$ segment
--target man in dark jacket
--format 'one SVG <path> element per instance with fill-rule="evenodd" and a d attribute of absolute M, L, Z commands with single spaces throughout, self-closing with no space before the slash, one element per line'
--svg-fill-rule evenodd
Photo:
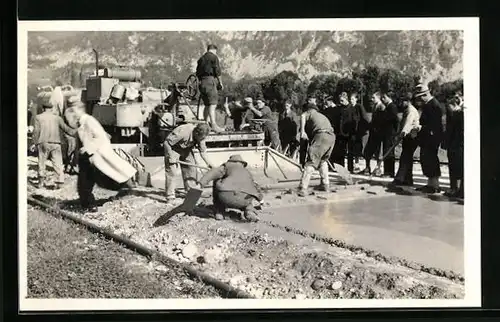
<path fill-rule="evenodd" d="M 339 101 L 340 105 L 337 109 L 333 125 L 336 136 L 335 145 L 330 160 L 332 162 L 344 166 L 346 155 L 348 159 L 348 170 L 352 173 L 354 169 L 354 146 L 356 135 L 357 126 L 359 121 L 359 114 L 355 107 L 351 106 L 349 103 L 348 93 L 344 92 L 339 95 Z"/>
<path fill-rule="evenodd" d="M 241 126 L 243 122 L 243 118 L 245 114 L 247 108 L 243 105 L 239 99 L 234 99 L 229 103 L 225 103 L 224 105 L 225 111 L 227 116 L 233 120 L 233 127 L 235 131 L 239 131 L 241 130 Z M 244 102 L 248 103 L 247 101 Z"/>
<path fill-rule="evenodd" d="M 358 121 L 357 128 L 355 137 L 354 148 L 354 171 L 357 172 L 361 170 L 359 167 L 359 158 L 363 156 L 363 151 L 366 144 L 368 140 L 368 133 L 369 125 L 367 121 L 366 112 L 365 108 L 360 104 L 358 103 L 359 95 L 358 93 L 350 93 L 350 104 L 355 110 L 359 118 L 359 123 Z"/>
<path fill-rule="evenodd" d="M 443 136 L 446 128 L 446 108 L 432 96 L 427 86 L 423 85 L 418 85 L 415 92 L 416 99 L 420 101 L 421 109 L 420 123 L 421 127 L 418 138 L 420 149 L 420 160 L 423 173 L 428 179 L 427 185 L 417 189 L 424 192 L 431 193 L 436 193 L 440 191 L 439 182 L 439 177 L 441 176 L 440 163 L 438 155 L 439 147 L 443 140 Z"/>
<path fill-rule="evenodd" d="M 222 90 L 223 86 L 221 80 L 221 70 L 219 60 L 216 54 L 218 48 L 214 45 L 210 44 L 207 48 L 207 52 L 198 60 L 197 64 L 196 75 L 199 80 L 200 98 L 203 102 L 204 107 L 198 110 L 198 118 L 201 118 L 202 114 L 205 120 L 210 122 L 213 131 L 217 132 L 221 132 L 224 130 L 216 124 L 216 117 L 215 112 L 218 101 L 218 89 Z M 208 105 L 208 111 L 206 108 Z"/>
<path fill-rule="evenodd" d="M 382 145 L 384 155 L 392 146 L 398 127 L 398 111 L 396 106 L 392 101 L 387 100 L 387 107 L 382 101 L 382 96 L 380 92 L 377 92 L 372 95 L 372 101 L 374 106 L 370 126 L 368 142 L 365 148 L 364 155 L 366 162 L 366 168 L 363 172 L 363 174 L 370 174 L 371 172 L 370 162 L 373 156 L 379 157 L 381 145 Z M 392 150 L 384 161 L 384 175 L 390 177 L 394 177 L 395 167 L 395 161 L 394 150 Z M 379 176 L 382 174 L 378 170 L 374 175 Z"/>
<path fill-rule="evenodd" d="M 43 106 L 44 112 L 35 116 L 34 121 L 33 141 L 38 151 L 38 187 L 41 188 L 44 186 L 46 176 L 45 172 L 46 168 L 46 161 L 50 160 L 57 175 L 57 179 L 55 181 L 55 188 L 58 189 L 64 184 L 64 176 L 62 155 L 61 140 L 62 135 L 61 130 L 71 135 L 76 135 L 77 131 L 66 125 L 61 117 L 56 115 L 51 104 L 47 102 Z"/>
<path fill-rule="evenodd" d="M 222 165 L 207 172 L 201 179 L 199 183 L 202 187 L 207 185 L 211 181 L 213 181 L 213 200 L 215 217 L 218 221 L 224 218 L 224 213 L 227 208 L 233 208 L 243 211 L 244 218 L 250 221 L 259 221 L 253 204 L 253 200 L 261 201 L 263 196 L 253 178 L 251 173 L 247 170 L 247 163 L 242 159 L 240 155 L 232 155 L 227 162 Z"/>
<path fill-rule="evenodd" d="M 446 124 L 446 132 L 442 148 L 447 150 L 448 163 L 450 180 L 450 191 L 445 193 L 447 196 L 460 198 L 464 198 L 464 187 L 463 183 L 464 175 L 464 111 L 463 100 L 460 93 L 456 92 L 447 99 L 447 106 L 446 115 L 447 119 Z"/>
<path fill-rule="evenodd" d="M 293 156 L 299 144 L 297 139 L 297 135 L 299 131 L 299 120 L 296 112 L 292 108 L 292 103 L 288 99 L 285 103 L 284 110 L 280 113 L 278 125 L 279 133 L 281 144 L 281 148 L 284 153 L 286 152 L 288 156 Z"/>

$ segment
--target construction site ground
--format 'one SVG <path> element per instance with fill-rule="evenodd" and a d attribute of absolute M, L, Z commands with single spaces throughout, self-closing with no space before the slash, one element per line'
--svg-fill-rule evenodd
<path fill-rule="evenodd" d="M 239 214 L 231 210 L 223 221 L 214 220 L 210 209 L 211 198 L 204 198 L 192 214 L 178 214 L 163 226 L 154 227 L 153 223 L 170 209 L 183 202 L 179 197 L 174 204 L 166 204 L 162 190 L 153 188 L 139 188 L 132 194 L 116 198 L 116 192 L 96 188 L 94 193 L 99 203 L 99 213 L 84 213 L 79 209 L 75 175 L 67 178 L 67 183 L 61 190 L 35 189 L 31 183 L 37 179 L 35 169 L 31 165 L 28 174 L 28 191 L 49 203 L 54 204 L 99 226 L 104 227 L 182 262 L 190 263 L 196 268 L 260 298 L 417 298 L 464 298 L 463 261 L 463 205 L 447 200 L 395 194 L 378 185 L 337 186 L 336 191 L 329 194 L 315 191 L 306 198 L 299 198 L 292 188 L 266 191 L 260 221 L 256 223 L 241 221 Z M 30 209 L 27 216 L 41 216 L 37 212 Z"/>

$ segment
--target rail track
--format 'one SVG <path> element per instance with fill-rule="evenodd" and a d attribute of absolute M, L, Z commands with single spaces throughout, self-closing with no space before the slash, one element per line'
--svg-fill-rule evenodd
<path fill-rule="evenodd" d="M 208 285 L 210 285 L 217 289 L 224 298 L 254 299 L 255 297 L 207 274 L 198 270 L 187 264 L 181 263 L 158 252 L 141 245 L 126 237 L 118 235 L 111 231 L 103 228 L 83 219 L 77 217 L 69 212 L 54 206 L 48 204 L 31 196 L 27 196 L 28 203 L 35 207 L 41 208 L 44 211 L 51 214 L 76 223 L 84 227 L 93 233 L 97 233 L 123 246 L 132 250 L 141 255 L 153 260 L 176 267 L 185 271 L 191 277 L 199 280 Z"/>

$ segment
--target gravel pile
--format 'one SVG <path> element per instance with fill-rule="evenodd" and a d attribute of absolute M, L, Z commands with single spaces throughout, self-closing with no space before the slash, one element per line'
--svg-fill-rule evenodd
<path fill-rule="evenodd" d="M 148 260 L 110 241 L 101 238 L 77 226 L 56 218 L 37 210 L 30 209 L 28 220 L 28 297 L 35 298 L 219 298 L 220 296 L 215 289 L 200 282 L 192 280 L 180 270 L 157 263 Z"/>

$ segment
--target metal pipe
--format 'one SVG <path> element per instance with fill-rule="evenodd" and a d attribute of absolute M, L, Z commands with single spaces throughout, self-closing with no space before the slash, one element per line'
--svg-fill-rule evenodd
<path fill-rule="evenodd" d="M 144 256 L 150 257 L 168 265 L 173 265 L 181 268 L 191 275 L 199 279 L 205 283 L 214 287 L 219 290 L 225 292 L 225 296 L 229 298 L 239 298 L 254 299 L 255 297 L 243 291 L 233 287 L 198 270 L 187 264 L 181 263 L 158 252 L 150 249 L 133 241 L 128 238 L 118 235 L 110 231 L 78 217 L 66 211 L 54 207 L 32 197 L 33 196 L 28 196 L 28 203 L 42 208 L 47 212 L 55 214 L 84 226 L 88 229 L 93 232 L 99 233 L 108 238 L 122 244 L 128 248 L 131 249 Z"/>
<path fill-rule="evenodd" d="M 96 77 L 98 77 L 99 67 L 99 55 L 96 49 L 92 49 L 95 54 L 95 58 L 96 72 Z"/>

